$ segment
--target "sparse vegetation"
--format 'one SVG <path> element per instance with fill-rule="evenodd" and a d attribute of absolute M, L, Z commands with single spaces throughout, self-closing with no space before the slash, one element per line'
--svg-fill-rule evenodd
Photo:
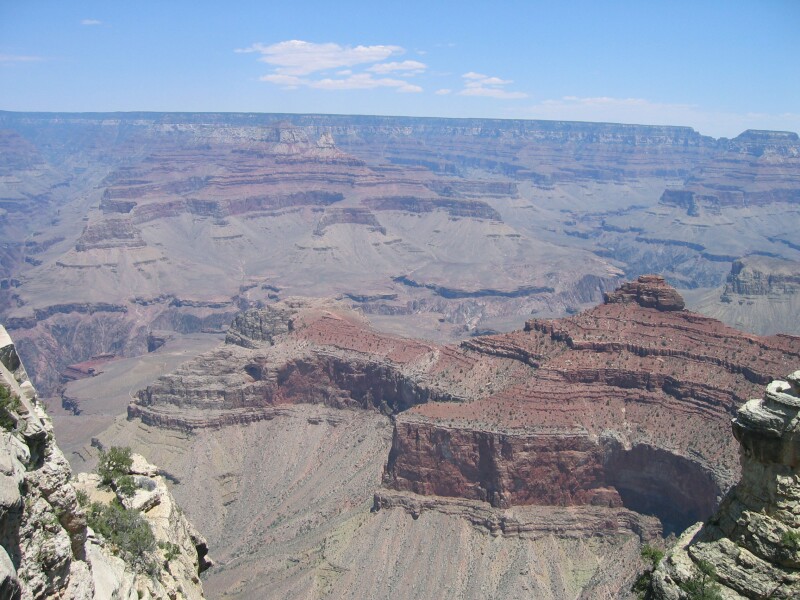
<path fill-rule="evenodd" d="M 652 576 L 657 566 L 664 556 L 664 552 L 658 548 L 645 544 L 642 548 L 640 553 L 643 560 L 649 565 L 647 569 L 638 576 L 633 585 L 632 590 L 642 600 L 648 597 L 648 593 L 650 588 Z"/>
<path fill-rule="evenodd" d="M 800 532 L 793 530 L 787 530 L 782 533 L 781 540 L 782 545 L 788 549 L 793 552 L 800 550 Z"/>
<path fill-rule="evenodd" d="M 21 404 L 19 397 L 8 388 L 0 384 L 0 425 L 7 431 L 12 431 L 16 425 L 15 419 L 11 416 L 10 411 L 17 412 L 19 411 Z"/>
<path fill-rule="evenodd" d="M 129 475 L 132 464 L 132 450 L 128 447 L 121 447 L 113 446 L 106 452 L 100 451 L 100 459 L 96 471 L 101 478 L 103 485 L 110 485 L 120 478 Z"/>
<path fill-rule="evenodd" d="M 720 588 L 716 581 L 716 573 L 713 565 L 704 559 L 697 562 L 697 567 L 700 573 L 686 581 L 680 583 L 679 587 L 686 593 L 688 600 L 722 600 Z"/>
<path fill-rule="evenodd" d="M 124 475 L 117 478 L 115 482 L 116 490 L 117 492 L 126 497 L 132 497 L 135 493 L 137 486 L 134 478 L 130 475 Z"/>
<path fill-rule="evenodd" d="M 92 503 L 87 514 L 88 524 L 95 532 L 103 536 L 111 545 L 113 550 L 124 560 L 144 572 L 153 573 L 157 568 L 154 564 L 150 555 L 156 548 L 155 538 L 149 524 L 143 516 L 137 510 L 127 510 L 119 501 L 115 500 L 109 504 Z"/>
<path fill-rule="evenodd" d="M 115 446 L 110 448 L 108 452 L 101 451 L 100 458 L 96 471 L 100 476 L 103 485 L 111 487 L 122 496 L 126 497 L 130 497 L 134 495 L 137 487 L 135 480 L 130 474 L 130 470 L 132 466 L 132 450 L 128 447 L 117 447 Z"/>
<path fill-rule="evenodd" d="M 180 554 L 181 550 L 180 545 L 170 542 L 166 541 L 158 542 L 158 547 L 163 551 L 165 560 L 169 562 L 175 558 Z"/>

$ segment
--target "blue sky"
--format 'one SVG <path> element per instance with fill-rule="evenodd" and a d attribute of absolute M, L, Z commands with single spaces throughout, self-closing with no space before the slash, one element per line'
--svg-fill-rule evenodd
<path fill-rule="evenodd" d="M 689 125 L 708 135 L 733 137 L 748 127 L 800 131 L 800 0 L 696 1 L 489 2 L 445 1 L 362 2 L 244 1 L 215 2 L 174 0 L 125 2 L 0 0 L 0 109 L 34 111 L 245 111 L 555 119 Z"/>

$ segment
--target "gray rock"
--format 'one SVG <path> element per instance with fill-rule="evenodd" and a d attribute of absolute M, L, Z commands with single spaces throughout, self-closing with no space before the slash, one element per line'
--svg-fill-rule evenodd
<path fill-rule="evenodd" d="M 684 534 L 654 572 L 652 580 L 653 595 L 656 600 L 676 600 L 683 597 L 682 587 L 689 579 L 699 576 L 698 566 L 702 560 L 713 566 L 722 598 L 760 598 L 787 599 L 800 597 L 800 476 L 798 469 L 800 461 L 800 371 L 796 371 L 784 381 L 774 381 L 767 386 L 763 399 L 750 400 L 738 412 L 732 424 L 734 434 L 741 446 L 742 479 L 723 500 L 717 512 L 706 524 Z"/>
<path fill-rule="evenodd" d="M 276 336 L 287 333 L 292 329 L 292 318 L 296 311 L 282 306 L 270 306 L 265 308 L 251 309 L 237 315 L 234 319 L 226 336 L 225 344 L 235 344 L 246 348 L 253 349 L 266 345 L 272 345 Z"/>

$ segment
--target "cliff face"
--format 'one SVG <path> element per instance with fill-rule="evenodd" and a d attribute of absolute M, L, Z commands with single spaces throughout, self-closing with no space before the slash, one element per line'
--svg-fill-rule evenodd
<path fill-rule="evenodd" d="M 715 588 L 727 598 L 797 598 L 800 594 L 800 518 L 797 511 L 800 506 L 800 430 L 797 423 L 800 410 L 800 370 L 782 380 L 773 381 L 767 386 L 763 399 L 750 400 L 738 412 L 733 422 L 733 433 L 740 445 L 742 477 L 709 520 L 688 530 L 655 571 L 653 578 L 654 595 L 657 600 L 681 598 L 689 583 L 702 577 L 701 566 L 707 572 L 711 566 L 719 583 L 707 582 L 708 588 Z"/>
<path fill-rule="evenodd" d="M 780 332 L 792 334 L 800 334 L 800 325 L 796 317 L 800 309 L 800 261 L 750 255 L 733 261 L 724 285 L 704 294 L 692 303 L 693 309 L 748 331 L 761 334 Z"/>
<path fill-rule="evenodd" d="M 800 289 L 800 265 L 792 262 L 772 259 L 765 257 L 749 257 L 734 261 L 722 296 L 729 296 L 724 301 L 732 302 L 731 295 L 749 296 L 774 295 L 795 295 Z"/>
<path fill-rule="evenodd" d="M 0 387 L 5 399 L 1 408 L 3 429 L 0 433 L 0 588 L 4 597 L 25 599 L 51 597 L 83 599 L 114 598 L 183 598 L 196 600 L 204 597 L 197 574 L 207 565 L 205 542 L 177 509 L 156 468 L 137 458 L 134 468 L 125 474 L 135 478 L 136 495 L 130 499 L 119 497 L 124 502 L 135 503 L 154 534 L 153 547 L 146 551 L 149 567 L 146 573 L 116 555 L 116 547 L 87 526 L 87 509 L 81 502 L 81 493 L 91 492 L 96 500 L 107 504 L 116 494 L 100 487 L 99 477 L 82 475 L 78 483 L 72 480 L 71 468 L 53 438 L 52 426 L 40 403 L 6 331 L 0 325 Z M 172 544 L 169 558 L 156 542 Z"/>

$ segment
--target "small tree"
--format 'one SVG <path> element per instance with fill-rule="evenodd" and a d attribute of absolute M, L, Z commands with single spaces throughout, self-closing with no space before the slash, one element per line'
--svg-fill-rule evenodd
<path fill-rule="evenodd" d="M 4 385 L 0 384 L 0 424 L 6 431 L 11 431 L 15 428 L 16 423 L 10 412 L 18 412 L 21 405 L 20 398 Z"/>
<path fill-rule="evenodd" d="M 716 582 L 716 574 L 714 566 L 707 561 L 701 559 L 696 564 L 700 574 L 693 577 L 686 581 L 679 584 L 679 586 L 687 595 L 688 600 L 723 600 L 719 586 Z"/>
<path fill-rule="evenodd" d="M 132 456 L 132 450 L 128 447 L 122 447 L 112 446 L 108 452 L 100 451 L 100 459 L 96 471 L 101 478 L 103 485 L 110 485 L 119 478 L 129 475 L 133 463 Z"/>

